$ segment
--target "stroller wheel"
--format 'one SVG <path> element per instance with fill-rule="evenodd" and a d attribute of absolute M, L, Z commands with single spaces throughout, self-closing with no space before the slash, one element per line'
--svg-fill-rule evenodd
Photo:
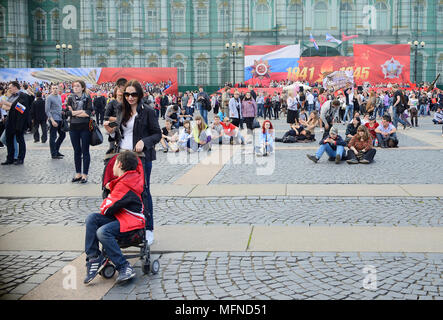
<path fill-rule="evenodd" d="M 160 268 L 160 264 L 158 260 L 154 260 L 151 265 L 151 271 L 153 275 L 154 273 L 154 275 L 158 273 Z"/>
<path fill-rule="evenodd" d="M 109 263 L 100 271 L 100 274 L 103 278 L 108 279 L 112 278 L 114 275 L 116 271 L 115 266 Z"/>

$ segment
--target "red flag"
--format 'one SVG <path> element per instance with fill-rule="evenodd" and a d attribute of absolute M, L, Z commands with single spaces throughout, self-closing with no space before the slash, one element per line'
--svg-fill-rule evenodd
<path fill-rule="evenodd" d="M 358 38 L 358 35 L 353 35 L 347 36 L 343 33 L 345 32 L 342 32 L 342 40 L 343 42 L 346 41 L 356 38 Z"/>

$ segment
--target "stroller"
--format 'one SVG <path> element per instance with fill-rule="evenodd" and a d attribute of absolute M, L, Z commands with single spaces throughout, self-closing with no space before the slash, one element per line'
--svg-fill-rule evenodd
<path fill-rule="evenodd" d="M 140 249 L 138 254 L 124 255 L 126 259 L 140 258 L 142 260 L 141 267 L 144 274 L 149 274 L 150 271 L 153 274 L 158 274 L 160 267 L 158 259 L 151 261 L 150 248 L 146 239 L 146 234 L 145 229 L 139 229 L 127 232 L 122 237 L 117 239 L 119 245 L 121 249 L 132 247 L 136 247 Z M 116 178 L 113 174 L 113 167 L 118 155 L 117 153 L 111 157 L 109 156 L 104 160 L 105 164 L 102 181 L 103 199 L 107 197 L 109 193 L 109 190 L 105 188 L 107 183 Z M 104 249 L 102 251 L 106 261 L 104 266 L 99 274 L 106 279 L 110 279 L 114 276 L 116 269 L 115 265 L 110 261 Z M 146 191 L 142 192 L 142 200 L 145 204 Z M 145 205 L 145 217 L 149 214 L 147 207 Z M 139 164 L 142 162 L 138 159 Z"/>

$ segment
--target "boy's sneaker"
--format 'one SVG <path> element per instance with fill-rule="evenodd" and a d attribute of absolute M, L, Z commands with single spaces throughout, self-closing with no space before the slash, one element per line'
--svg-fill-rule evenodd
<path fill-rule="evenodd" d="M 136 276 L 136 274 L 134 270 L 130 264 L 128 263 L 122 267 L 119 271 L 119 273 L 118 277 L 116 281 L 118 283 L 126 281 Z"/>
<path fill-rule="evenodd" d="M 102 269 L 105 265 L 107 260 L 103 255 L 100 255 L 100 256 L 96 258 L 89 258 L 86 264 L 87 269 L 86 276 L 84 280 L 84 284 L 87 284 L 91 282 Z"/>
<path fill-rule="evenodd" d="M 315 163 L 317 163 L 319 159 L 314 155 L 311 155 L 307 154 L 307 158 L 311 160 Z"/>

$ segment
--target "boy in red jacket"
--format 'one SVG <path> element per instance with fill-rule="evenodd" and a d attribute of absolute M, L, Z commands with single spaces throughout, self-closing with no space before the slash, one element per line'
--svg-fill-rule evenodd
<path fill-rule="evenodd" d="M 141 196 L 144 186 L 144 177 L 143 168 L 141 162 L 133 152 L 127 151 L 117 156 L 113 169 L 113 174 L 118 177 L 107 184 L 106 188 L 110 190 L 109 196 L 104 199 L 100 209 L 100 213 L 94 213 L 89 215 L 86 220 L 85 252 L 87 256 L 86 262 L 87 270 L 87 274 L 84 283 L 86 284 L 92 281 L 104 266 L 106 260 L 103 256 L 99 249 L 99 242 L 101 242 L 109 258 L 114 264 L 119 273 L 117 282 L 129 280 L 135 276 L 135 271 L 123 255 L 117 241 L 118 238 L 124 237 L 127 232 L 134 230 L 145 228 L 145 220 L 143 204 Z"/>

